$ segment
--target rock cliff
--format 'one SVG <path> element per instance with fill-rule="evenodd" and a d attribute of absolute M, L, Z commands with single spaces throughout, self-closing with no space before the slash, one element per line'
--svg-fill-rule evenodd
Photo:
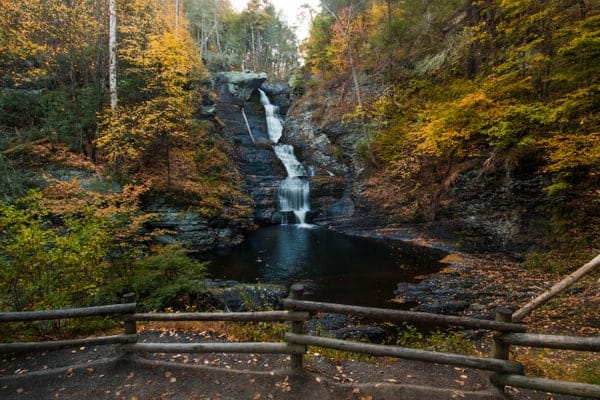
<path fill-rule="evenodd" d="M 232 168 L 238 169 L 242 178 L 240 190 L 248 197 L 247 206 L 253 208 L 253 214 L 248 218 L 237 218 L 231 215 L 205 216 L 194 210 L 194 199 L 186 199 L 185 194 L 163 193 L 150 193 L 145 197 L 143 207 L 145 211 L 157 215 L 152 221 L 146 224 L 148 230 L 159 229 L 165 231 L 157 239 L 163 243 L 180 242 L 190 249 L 201 251 L 238 244 L 244 239 L 245 232 L 258 224 L 270 224 L 274 222 L 276 192 L 280 181 L 285 177 L 285 171 L 273 151 L 268 136 L 264 112 L 257 89 L 266 81 L 266 73 L 238 72 L 219 73 L 213 79 L 211 84 L 216 95 L 203 99 L 203 105 L 198 114 L 199 118 L 211 121 L 214 133 L 227 142 L 231 150 L 229 156 L 232 162 Z M 286 93 L 285 85 L 267 84 L 263 89 L 279 99 L 282 105 L 289 107 L 289 89 Z"/>
<path fill-rule="evenodd" d="M 525 163 L 536 163 L 521 156 L 521 164 L 508 168 L 487 165 L 484 160 L 493 160 L 493 155 L 483 152 L 478 160 L 458 159 L 448 166 L 435 160 L 417 160 L 413 166 L 415 172 L 410 178 L 390 177 L 390 171 L 378 170 L 374 166 L 366 167 L 359 145 L 364 136 L 364 126 L 343 123 L 340 118 L 331 117 L 330 106 L 336 103 L 335 93 L 312 93 L 295 102 L 286 119 L 282 141 L 295 145 L 300 159 L 312 167 L 316 174 L 312 179 L 311 194 L 314 223 L 350 233 L 368 234 L 398 238 L 432 238 L 446 246 L 478 251 L 500 251 L 514 253 L 525 251 L 536 244 L 545 225 L 543 188 L 549 184 L 531 172 L 535 170 Z"/>

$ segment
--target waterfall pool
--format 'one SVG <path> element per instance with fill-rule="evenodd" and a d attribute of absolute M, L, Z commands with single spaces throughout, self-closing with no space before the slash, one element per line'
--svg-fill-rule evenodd
<path fill-rule="evenodd" d="M 394 307 L 390 300 L 398 282 L 414 282 L 418 276 L 438 271 L 443 267 L 439 262 L 446 252 L 399 242 L 394 242 L 349 236 L 318 227 L 307 228 L 296 225 L 279 225 L 261 228 L 249 234 L 246 241 L 238 247 L 216 251 L 210 256 L 209 274 L 216 279 L 229 279 L 249 283 L 275 283 L 289 285 L 296 282 L 307 282 L 309 289 L 307 297 L 314 300 L 377 307 Z"/>

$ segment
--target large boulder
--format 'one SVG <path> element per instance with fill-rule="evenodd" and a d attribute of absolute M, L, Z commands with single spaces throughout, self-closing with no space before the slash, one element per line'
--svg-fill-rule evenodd
<path fill-rule="evenodd" d="M 241 100 L 245 101 L 249 101 L 254 91 L 259 88 L 267 78 L 267 73 L 257 73 L 250 71 L 243 71 L 241 72 L 222 72 L 218 74 L 218 79 L 222 81 L 226 82 L 229 93 Z"/>

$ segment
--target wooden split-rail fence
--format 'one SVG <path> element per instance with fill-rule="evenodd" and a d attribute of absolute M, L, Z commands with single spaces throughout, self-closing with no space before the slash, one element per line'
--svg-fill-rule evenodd
<path fill-rule="evenodd" d="M 0 323 L 19 322 L 87 317 L 121 317 L 123 324 L 124 334 L 80 339 L 22 343 L 0 343 L 0 353 L 16 353 L 53 350 L 71 347 L 118 344 L 124 353 L 269 353 L 290 355 L 290 368 L 293 373 L 301 373 L 303 369 L 303 358 L 308 345 L 350 352 L 443 364 L 488 371 L 491 383 L 497 387 L 510 386 L 591 398 L 600 398 L 600 385 L 560 381 L 526 376 L 523 365 L 510 359 L 510 346 L 521 346 L 593 352 L 600 352 L 600 336 L 590 337 L 564 336 L 527 333 L 526 325 L 514 322 L 520 320 L 533 309 L 532 305 L 536 300 L 514 313 L 509 309 L 501 307 L 496 310 L 496 320 L 485 320 L 465 317 L 337 304 L 303 300 L 303 284 L 294 284 L 291 288 L 289 297 L 283 300 L 284 311 L 247 312 L 191 313 L 136 313 L 135 294 L 125 295 L 123 304 L 82 308 L 25 312 L 0 312 Z M 346 314 L 365 317 L 374 321 L 420 323 L 442 327 L 457 327 L 493 331 L 493 341 L 489 358 L 450 353 L 414 349 L 398 346 L 373 344 L 304 334 L 304 323 L 315 313 L 327 313 Z M 289 330 L 285 334 L 283 342 L 156 343 L 138 343 L 137 321 L 222 321 L 245 322 L 289 322 Z M 591 261 L 600 265 L 600 255 Z"/>

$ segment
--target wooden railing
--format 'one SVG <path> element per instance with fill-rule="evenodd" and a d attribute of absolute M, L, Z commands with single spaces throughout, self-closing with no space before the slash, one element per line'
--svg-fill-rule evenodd
<path fill-rule="evenodd" d="M 0 353 L 13 353 L 39 351 L 85 345 L 118 344 L 124 354 L 137 352 L 184 353 L 265 353 L 289 354 L 291 358 L 290 369 L 299 374 L 303 369 L 303 358 L 308 345 L 378 356 L 384 356 L 471 368 L 492 372 L 489 380 L 497 387 L 511 386 L 586 397 L 600 398 L 600 385 L 558 381 L 525 376 L 523 365 L 509 359 L 511 345 L 596 352 L 600 352 L 600 337 L 576 337 L 534 334 L 526 333 L 526 325 L 511 322 L 512 312 L 499 307 L 495 321 L 444 315 L 344 305 L 302 300 L 303 286 L 295 283 L 291 288 L 289 297 L 283 301 L 285 311 L 225 313 L 136 313 L 135 295 L 131 294 L 125 296 L 125 304 L 50 311 L 0 313 L 0 322 L 16 322 L 100 316 L 120 317 L 123 321 L 124 333 L 120 335 L 60 341 L 0 344 Z M 491 356 L 488 358 L 414 349 L 397 346 L 372 344 L 303 334 L 303 326 L 311 314 L 323 312 L 363 316 L 374 321 L 423 323 L 443 327 L 459 327 L 494 331 Z M 138 343 L 137 321 L 231 321 L 290 322 L 290 327 L 282 342 L 156 343 Z"/>

